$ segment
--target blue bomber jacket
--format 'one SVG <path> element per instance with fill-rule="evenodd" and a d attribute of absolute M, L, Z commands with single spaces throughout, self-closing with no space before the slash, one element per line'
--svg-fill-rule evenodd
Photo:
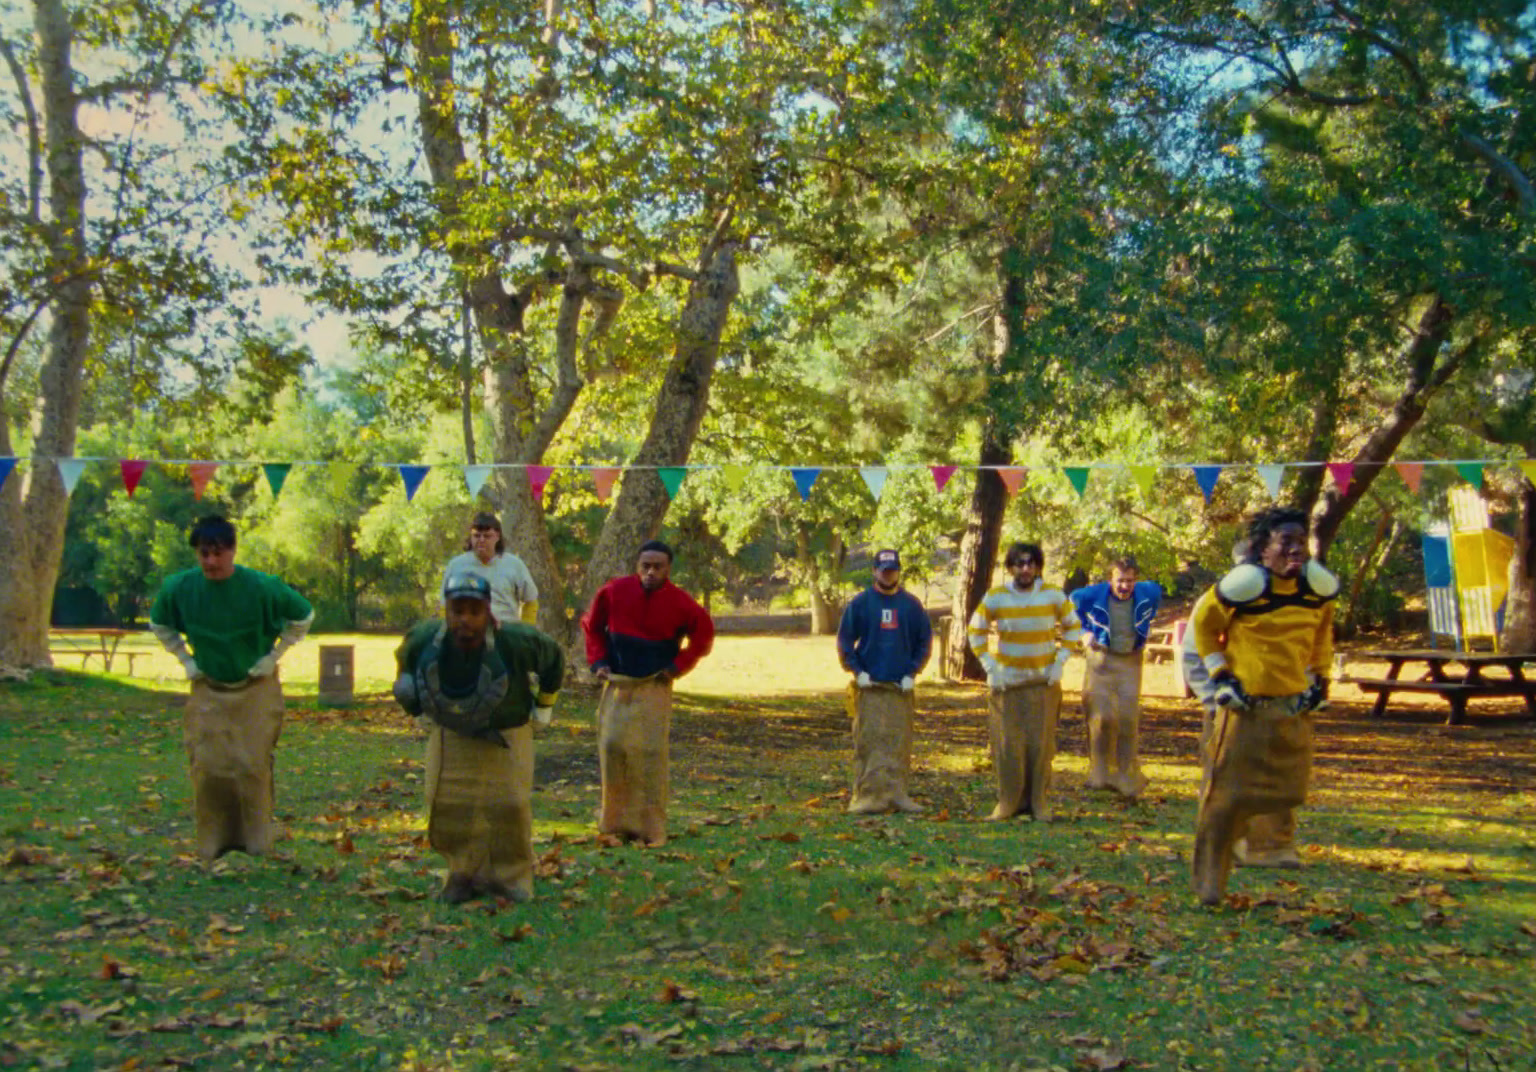
<path fill-rule="evenodd" d="M 1108 647 L 1110 630 L 1109 603 L 1113 596 L 1108 582 L 1101 582 L 1072 592 L 1070 596 L 1075 605 L 1084 630 L 1100 645 Z M 1140 651 L 1146 642 L 1152 622 L 1160 606 L 1161 598 L 1161 587 L 1152 581 L 1138 581 L 1134 586 L 1131 598 L 1133 609 L 1132 617 L 1136 635 L 1133 651 Z"/>

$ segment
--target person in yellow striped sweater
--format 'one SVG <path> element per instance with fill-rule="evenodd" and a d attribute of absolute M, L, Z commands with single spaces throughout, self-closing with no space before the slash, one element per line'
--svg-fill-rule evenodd
<path fill-rule="evenodd" d="M 1339 587 L 1337 578 L 1309 555 L 1307 515 L 1294 509 L 1270 508 L 1249 522 L 1249 561 L 1235 567 L 1198 601 L 1191 620 L 1196 650 L 1208 672 L 1215 715 L 1206 751 L 1209 767 L 1199 802 L 1192 878 L 1198 896 L 1206 904 L 1218 904 L 1224 895 L 1237 841 L 1247 836 L 1248 863 L 1300 866 L 1294 847 L 1294 809 L 1306 802 L 1313 748 L 1313 712 L 1326 704 L 1332 659 L 1333 602 Z"/>
<path fill-rule="evenodd" d="M 1037 543 L 1014 543 L 1005 554 L 1005 566 L 1011 578 L 1006 584 L 990 589 L 976 609 L 968 626 L 969 645 L 986 671 L 989 688 L 989 736 L 997 781 L 997 803 L 987 820 L 1003 820 L 1027 811 L 1037 822 L 1051 821 L 1049 794 L 1064 664 L 1081 639 L 1081 625 L 1073 605 L 1060 589 L 1043 582 L 1044 553 Z"/>

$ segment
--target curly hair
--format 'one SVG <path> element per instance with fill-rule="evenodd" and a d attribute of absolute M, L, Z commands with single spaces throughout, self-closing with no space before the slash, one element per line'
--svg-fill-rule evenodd
<path fill-rule="evenodd" d="M 1254 516 L 1250 521 L 1247 530 L 1247 555 L 1249 561 L 1259 562 L 1274 532 L 1287 525 L 1299 525 L 1305 534 L 1309 532 L 1309 519 L 1307 513 L 1294 508 L 1276 506 L 1267 509 Z"/>

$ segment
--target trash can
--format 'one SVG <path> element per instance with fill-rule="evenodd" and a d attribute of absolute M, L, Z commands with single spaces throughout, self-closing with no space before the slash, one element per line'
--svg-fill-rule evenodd
<path fill-rule="evenodd" d="M 318 703 L 323 706 L 350 706 L 354 701 L 354 648 L 350 645 L 322 645 L 319 649 L 319 672 Z"/>

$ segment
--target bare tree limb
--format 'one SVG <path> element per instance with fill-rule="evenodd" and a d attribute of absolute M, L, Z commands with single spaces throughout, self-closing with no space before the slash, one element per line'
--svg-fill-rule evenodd
<path fill-rule="evenodd" d="M 1417 90 L 1416 98 L 1421 104 L 1429 101 L 1432 95 L 1429 84 L 1413 57 L 1400 45 L 1368 27 L 1360 16 L 1347 8 L 1338 0 L 1332 0 L 1330 7 L 1350 28 L 1351 33 L 1375 45 L 1394 59 L 1409 75 Z"/>
<path fill-rule="evenodd" d="M 25 71 L 8 39 L 0 35 L 0 50 L 17 84 L 18 93 L 25 115 L 28 131 L 28 219 L 35 224 L 41 224 L 40 198 L 43 179 L 42 138 L 38 115 L 29 82 Z"/>
<path fill-rule="evenodd" d="M 1509 184 L 1518 197 L 1522 212 L 1527 216 L 1536 216 L 1536 188 L 1520 168 L 1484 139 L 1471 133 L 1463 133 L 1461 137 L 1463 143 L 1486 162 L 1501 177 Z"/>
<path fill-rule="evenodd" d="M 681 265 L 659 260 L 652 263 L 651 270 L 653 275 L 667 275 L 679 278 L 689 282 L 695 282 L 700 277 L 696 270 Z"/>

